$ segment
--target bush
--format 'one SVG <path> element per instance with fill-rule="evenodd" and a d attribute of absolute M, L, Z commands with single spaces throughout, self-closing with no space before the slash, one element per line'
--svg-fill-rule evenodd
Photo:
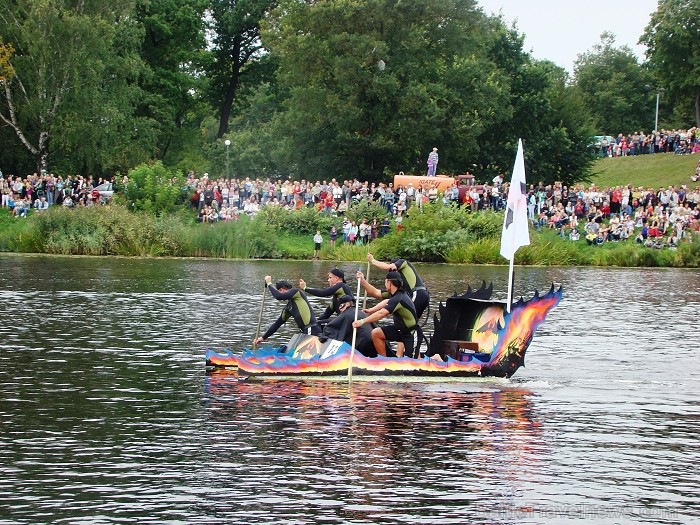
<path fill-rule="evenodd" d="M 369 224 L 375 219 L 380 223 L 388 214 L 387 209 L 379 204 L 379 203 L 366 200 L 362 200 L 359 204 L 353 205 L 347 213 L 347 217 L 350 221 L 354 221 L 359 224 L 365 219 Z"/>
<path fill-rule="evenodd" d="M 212 257 L 246 259 L 255 258 L 271 258 L 279 255 L 276 245 L 276 236 L 273 228 L 262 221 L 252 219 L 244 215 L 238 221 L 224 222 L 208 225 L 197 225 L 189 230 L 188 241 L 188 253 L 183 255 L 202 257 L 200 256 Z"/>
<path fill-rule="evenodd" d="M 326 214 L 320 212 L 314 207 L 302 207 L 296 210 L 291 210 L 278 206 L 263 206 L 255 219 L 264 222 L 278 229 L 292 233 L 302 235 L 314 235 L 318 229 L 323 232 L 327 232 L 338 220 Z"/>
<path fill-rule="evenodd" d="M 183 176 L 167 169 L 159 161 L 152 164 L 142 164 L 129 172 L 128 177 L 129 181 L 124 189 L 124 195 L 129 209 L 133 211 L 144 211 L 158 215 L 174 212 L 178 206 L 187 201 L 189 191 L 186 187 L 185 180 Z"/>

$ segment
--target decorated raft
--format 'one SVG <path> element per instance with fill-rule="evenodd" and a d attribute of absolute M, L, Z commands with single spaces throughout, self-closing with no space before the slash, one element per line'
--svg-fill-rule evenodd
<path fill-rule="evenodd" d="M 555 290 L 553 285 L 543 297 L 537 293 L 528 301 L 520 300 L 513 303 L 509 313 L 505 302 L 492 300 L 492 285 L 488 287 L 484 283 L 480 289 L 451 297 L 439 305 L 439 312 L 434 315 L 434 330 L 428 341 L 427 350 L 420 358 L 366 357 L 358 352 L 352 352 L 350 345 L 344 342 L 302 334 L 294 335 L 288 345 L 280 347 L 264 347 L 256 350 L 246 349 L 240 356 L 228 351 L 221 353 L 211 350 L 206 351 L 206 366 L 217 368 L 237 368 L 240 377 L 279 378 L 293 376 L 340 377 L 348 375 L 348 368 L 352 366 L 352 376 L 405 376 L 454 378 L 473 377 L 511 377 L 524 362 L 525 355 L 536 329 L 545 319 L 548 312 L 558 304 L 562 296 L 561 287 Z M 444 360 L 427 357 L 438 355 Z"/>

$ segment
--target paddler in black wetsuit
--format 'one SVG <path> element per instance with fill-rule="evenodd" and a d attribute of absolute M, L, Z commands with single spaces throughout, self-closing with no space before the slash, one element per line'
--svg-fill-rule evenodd
<path fill-rule="evenodd" d="M 328 275 L 328 280 L 329 286 L 326 288 L 307 288 L 306 283 L 302 278 L 299 282 L 300 288 L 307 294 L 318 297 L 332 297 L 332 302 L 318 319 L 319 321 L 329 319 L 334 313 L 339 314 L 339 299 L 344 296 L 348 296 L 353 297 L 352 291 L 346 283 L 344 276 L 344 272 L 338 268 L 333 268 Z"/>
<path fill-rule="evenodd" d="M 354 300 L 351 295 L 345 295 L 339 298 L 339 315 L 330 320 L 323 328 L 323 336 L 328 338 L 347 342 L 348 344 L 352 344 L 353 332 L 354 330 L 352 325 L 356 315 L 358 319 L 366 319 L 366 314 L 360 311 L 356 314 Z M 377 357 L 372 337 L 372 332 L 375 325 L 367 323 L 356 329 L 356 349 L 361 353 L 367 357 Z"/>
<path fill-rule="evenodd" d="M 404 259 L 397 258 L 391 259 L 391 263 L 386 263 L 375 259 L 371 253 L 367 253 L 367 258 L 372 265 L 386 271 L 398 271 L 401 275 L 403 279 L 405 290 L 411 297 L 413 302 L 419 319 L 429 305 L 430 299 L 429 293 L 423 281 L 411 263 Z M 368 283 L 369 287 L 365 286 L 366 280 L 362 284 L 371 296 L 381 298 L 381 292 Z"/>
<path fill-rule="evenodd" d="M 373 308 L 365 311 L 369 314 L 366 318 L 354 322 L 352 326 L 358 328 L 367 323 L 372 323 L 391 315 L 395 324 L 376 328 L 372 332 L 372 339 L 376 350 L 379 355 L 386 356 L 386 341 L 393 341 L 398 342 L 396 353 L 397 357 L 414 357 L 414 333 L 418 327 L 418 319 L 414 304 L 411 299 L 403 290 L 403 281 L 400 273 L 396 271 L 387 272 L 385 286 L 389 297 Z M 358 272 L 357 277 L 362 283 L 366 283 L 362 272 Z"/>
<path fill-rule="evenodd" d="M 254 340 L 253 344 L 256 345 L 267 339 L 277 331 L 289 318 L 293 318 L 302 333 L 313 335 L 321 335 L 321 330 L 317 324 L 315 315 L 304 292 L 297 288 L 293 288 L 288 281 L 280 280 L 272 287 L 272 278 L 268 275 L 264 278 L 268 289 L 274 298 L 281 301 L 286 300 L 287 303 L 280 316 L 268 329 L 262 336 Z"/>

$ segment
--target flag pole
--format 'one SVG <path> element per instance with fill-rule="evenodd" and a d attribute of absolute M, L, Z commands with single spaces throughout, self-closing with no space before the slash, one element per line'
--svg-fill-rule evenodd
<path fill-rule="evenodd" d="M 508 285 L 508 291 L 506 309 L 506 313 L 510 313 L 512 301 L 513 288 L 514 284 L 514 255 L 510 260 L 509 264 Z"/>

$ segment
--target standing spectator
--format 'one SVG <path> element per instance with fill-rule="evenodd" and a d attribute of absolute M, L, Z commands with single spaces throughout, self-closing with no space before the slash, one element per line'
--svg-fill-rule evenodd
<path fill-rule="evenodd" d="M 371 227 L 368 223 L 366 219 L 363 219 L 359 227 L 359 232 L 361 244 L 368 244 L 371 232 Z"/>
<path fill-rule="evenodd" d="M 385 216 L 383 220 L 381 225 L 380 236 L 384 236 L 388 234 L 390 230 L 390 224 L 389 217 Z"/>
<path fill-rule="evenodd" d="M 320 232 L 320 230 L 317 230 L 317 231 L 313 238 L 314 246 L 314 259 L 318 259 L 319 257 L 321 246 L 322 241 L 323 243 L 323 238 Z"/>
<path fill-rule="evenodd" d="M 434 177 L 436 173 L 439 157 L 437 151 L 438 153 L 438 148 L 434 147 L 431 152 L 428 156 L 427 163 L 428 169 L 427 176 Z"/>
<path fill-rule="evenodd" d="M 376 218 L 374 218 L 370 226 L 371 228 L 370 236 L 370 240 L 376 240 L 378 236 L 379 226 L 378 222 Z"/>

